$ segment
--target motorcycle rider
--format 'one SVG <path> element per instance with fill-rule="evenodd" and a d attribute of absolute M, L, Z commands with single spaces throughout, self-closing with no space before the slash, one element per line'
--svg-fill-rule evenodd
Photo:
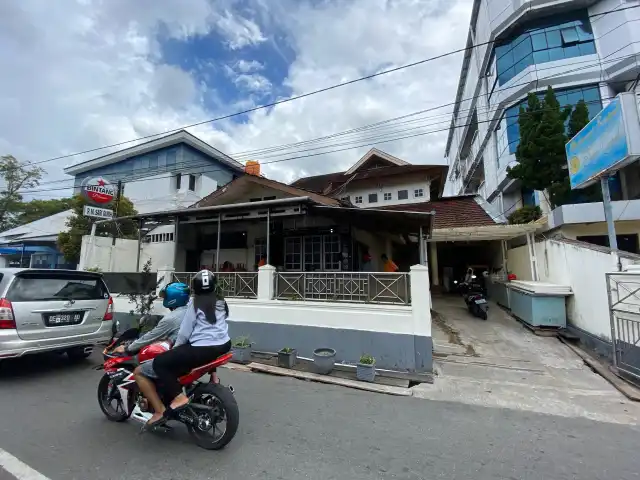
<path fill-rule="evenodd" d="M 171 311 L 170 313 L 164 316 L 154 328 L 140 337 L 128 346 L 120 346 L 114 349 L 114 353 L 125 353 L 129 355 L 135 355 L 143 348 L 156 342 L 167 339 L 173 344 L 175 341 L 190 298 L 190 291 L 189 286 L 183 283 L 174 282 L 165 286 L 159 293 L 159 297 L 163 299 L 163 306 Z"/>
<path fill-rule="evenodd" d="M 157 393 L 155 385 L 151 384 L 152 389 L 142 392 L 154 408 L 154 414 L 145 426 L 152 427 L 165 423 L 175 411 L 185 407 L 190 401 L 182 391 L 178 378 L 188 373 L 194 368 L 207 364 L 231 350 L 231 342 L 228 332 L 227 320 L 229 313 L 229 308 L 221 292 L 214 272 L 203 270 L 196 274 L 192 281 L 193 297 L 189 303 L 173 349 L 158 356 L 153 360 L 153 369 L 171 401 L 169 407 L 165 407 Z"/>

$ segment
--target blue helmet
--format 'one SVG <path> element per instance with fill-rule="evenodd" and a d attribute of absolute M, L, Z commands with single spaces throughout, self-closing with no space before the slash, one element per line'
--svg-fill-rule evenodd
<path fill-rule="evenodd" d="M 173 282 L 164 287 L 160 293 L 160 297 L 163 298 L 163 306 L 166 308 L 176 308 L 184 306 L 188 304 L 190 297 L 190 290 L 189 286 L 183 283 Z"/>

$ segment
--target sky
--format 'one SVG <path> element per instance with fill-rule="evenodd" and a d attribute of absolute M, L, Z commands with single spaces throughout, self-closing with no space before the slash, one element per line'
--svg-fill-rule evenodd
<path fill-rule="evenodd" d="M 280 100 L 464 47 L 473 0 L 55 0 L 0 1 L 0 56 L 3 68 L 0 77 L 0 153 L 35 162 L 162 132 Z M 302 99 L 188 129 L 192 133 L 239 161 L 257 160 L 262 163 L 265 176 L 287 182 L 303 176 L 345 170 L 373 146 L 416 164 L 445 163 L 444 150 L 452 106 L 411 117 L 412 122 L 342 135 L 297 146 L 283 146 L 331 135 L 455 101 L 462 56 L 458 54 Z M 66 166 L 113 151 L 103 151 L 44 163 L 48 191 L 30 195 L 41 199 L 69 194 L 64 188 L 72 183 L 62 171 Z M 433 130 L 443 131 L 396 141 L 381 141 Z"/>

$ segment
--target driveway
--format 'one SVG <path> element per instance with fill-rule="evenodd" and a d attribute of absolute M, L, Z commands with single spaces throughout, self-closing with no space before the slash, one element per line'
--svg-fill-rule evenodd
<path fill-rule="evenodd" d="M 491 304 L 488 321 L 483 321 L 470 315 L 461 296 L 433 295 L 433 308 L 435 312 L 433 322 L 434 360 L 437 376 L 434 385 L 421 385 L 414 388 L 414 395 L 424 398 L 453 400 L 478 405 L 510 408 L 573 417 L 582 417 L 617 423 L 637 423 L 640 418 L 640 404 L 629 401 L 605 380 L 590 369 L 565 345 L 555 338 L 537 336 L 524 327 L 496 304 Z"/>
<path fill-rule="evenodd" d="M 167 435 L 138 435 L 139 427 L 132 423 L 116 424 L 105 420 L 97 405 L 96 386 L 101 374 L 91 369 L 92 361 L 70 366 L 63 358 L 46 357 L 2 364 L 0 371 L 0 454 L 0 480 L 14 479 L 1 470 L 17 462 L 1 464 L 4 458 L 15 458 L 46 476 L 24 476 L 18 480 L 111 480 L 115 479 L 198 480 L 213 479 L 326 480 L 401 479 L 493 480 L 497 479 L 558 480 L 626 480 L 637 479 L 640 463 L 636 451 L 640 427 L 602 423 L 580 418 L 567 418 L 450 402 L 427 401 L 409 397 L 395 397 L 272 376 L 224 370 L 219 373 L 223 381 L 234 385 L 240 408 L 240 429 L 231 444 L 220 452 L 207 452 L 193 445 L 185 431 L 179 428 Z"/>

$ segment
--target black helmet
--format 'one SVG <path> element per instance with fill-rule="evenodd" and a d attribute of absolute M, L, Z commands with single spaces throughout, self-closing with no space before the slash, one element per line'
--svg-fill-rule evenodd
<path fill-rule="evenodd" d="M 201 295 L 215 292 L 217 285 L 217 278 L 214 273 L 208 270 L 201 270 L 193 277 L 192 282 L 192 290 L 195 295 Z"/>

